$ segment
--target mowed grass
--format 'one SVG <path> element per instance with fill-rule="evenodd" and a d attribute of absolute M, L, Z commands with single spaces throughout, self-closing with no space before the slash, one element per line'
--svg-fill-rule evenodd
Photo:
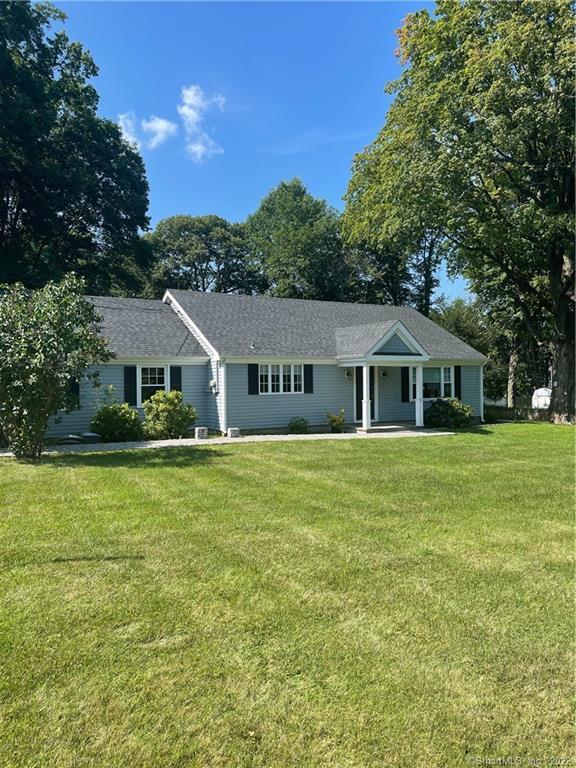
<path fill-rule="evenodd" d="M 573 430 L 534 424 L 494 426 L 452 436 L 412 439 L 258 444 L 51 457 L 35 465 L 7 459 L 0 462 L 0 766 L 71 768 L 292 767 L 461 766 L 500 757 L 548 759 L 573 756 L 572 717 L 568 704 L 572 686 Z"/>

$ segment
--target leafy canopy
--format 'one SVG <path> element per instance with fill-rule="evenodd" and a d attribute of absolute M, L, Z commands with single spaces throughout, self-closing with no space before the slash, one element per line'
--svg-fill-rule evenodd
<path fill-rule="evenodd" d="M 78 43 L 70 41 L 64 31 L 53 31 L 51 24 L 64 22 L 65 15 L 50 4 L 11 1 L 0 3 L 0 68 L 2 83 L 0 91 L 0 281 L 20 281 L 31 287 L 43 285 L 47 279 L 58 279 L 71 269 L 83 275 L 91 292 L 108 292 L 133 283 L 138 270 L 138 254 L 134 256 L 139 229 L 147 226 L 148 188 L 143 161 L 137 151 L 124 140 L 117 124 L 97 116 L 98 94 L 90 82 L 99 72 L 89 53 Z"/>
<path fill-rule="evenodd" d="M 98 335 L 99 317 L 93 305 L 83 298 L 84 282 L 72 273 L 59 284 L 50 282 L 42 289 L 30 291 L 21 284 L 0 286 L 0 430 L 17 457 L 37 458 L 41 453 L 49 418 L 60 410 L 68 410 L 78 404 L 72 387 L 89 366 L 109 359 L 105 340 Z"/>

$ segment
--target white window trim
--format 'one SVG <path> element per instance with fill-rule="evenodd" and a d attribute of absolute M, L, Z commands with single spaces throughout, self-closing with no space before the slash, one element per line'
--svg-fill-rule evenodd
<path fill-rule="evenodd" d="M 433 368 L 440 368 L 441 374 L 441 391 L 442 393 L 440 397 L 447 397 L 444 392 L 445 383 L 449 383 L 451 386 L 451 393 L 450 397 L 455 398 L 454 389 L 454 370 L 455 366 L 451 365 L 434 365 L 432 366 L 423 366 L 423 377 L 426 370 Z M 415 370 L 413 366 L 410 366 L 410 386 L 409 390 L 410 396 L 410 402 L 415 402 L 416 398 L 413 397 L 414 391 L 415 380 L 414 376 Z M 450 368 L 450 382 L 445 382 L 444 377 L 444 368 Z M 438 398 L 433 397 L 423 397 L 423 402 L 430 402 Z"/>
<path fill-rule="evenodd" d="M 277 363 L 258 363 L 258 394 L 262 396 L 275 396 L 282 395 L 287 396 L 304 394 L 304 363 L 289 363 L 291 362 Z M 280 370 L 279 375 L 280 380 L 279 382 L 280 388 L 278 392 L 271 392 L 272 381 L 271 376 L 271 366 L 279 366 Z M 289 365 L 291 370 L 290 374 L 291 388 L 290 393 L 283 390 L 284 385 L 283 374 L 283 367 Z M 301 370 L 301 390 L 297 392 L 294 391 L 294 370 L 295 366 L 300 366 Z M 267 367 L 267 377 L 268 391 L 263 392 L 260 388 L 260 382 L 261 368 Z"/>
<path fill-rule="evenodd" d="M 143 408 L 142 393 L 142 368 L 164 368 L 164 392 L 170 391 L 170 382 L 169 380 L 170 366 L 166 365 L 158 365 L 149 364 L 145 365 L 137 365 L 137 408 Z"/>

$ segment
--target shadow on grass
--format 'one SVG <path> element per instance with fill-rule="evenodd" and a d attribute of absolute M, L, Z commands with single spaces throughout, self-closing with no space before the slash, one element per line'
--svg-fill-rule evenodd
<path fill-rule="evenodd" d="M 47 455 L 43 455 L 39 463 L 44 466 L 61 467 L 73 467 L 120 468 L 124 467 L 137 469 L 156 468 L 163 466 L 181 468 L 192 468 L 207 464 L 228 454 L 224 451 L 206 447 L 199 448 L 193 447 L 170 447 L 168 448 L 154 448 L 131 450 L 67 453 Z"/>

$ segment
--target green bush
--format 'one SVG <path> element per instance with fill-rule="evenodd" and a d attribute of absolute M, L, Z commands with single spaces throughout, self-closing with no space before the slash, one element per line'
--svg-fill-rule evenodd
<path fill-rule="evenodd" d="M 143 436 L 143 425 L 137 410 L 126 403 L 107 402 L 100 406 L 91 423 L 91 430 L 99 435 L 103 442 L 120 442 L 141 440 Z"/>
<path fill-rule="evenodd" d="M 195 422 L 197 418 L 196 410 L 190 405 L 182 402 L 182 393 L 178 391 L 167 392 L 160 390 L 150 397 L 144 404 L 145 419 L 144 424 L 145 435 L 149 439 L 173 439 L 187 436 L 190 428 Z"/>
<path fill-rule="evenodd" d="M 304 434 L 308 433 L 308 428 L 309 424 L 308 420 L 302 417 L 297 416 L 292 418 L 289 422 L 288 427 L 290 433 L 295 434 Z"/>
<path fill-rule="evenodd" d="M 339 433 L 343 432 L 345 421 L 345 413 L 344 409 L 340 409 L 339 413 L 335 414 L 327 413 L 326 416 L 332 433 Z"/>
<path fill-rule="evenodd" d="M 474 419 L 474 412 L 472 407 L 455 398 L 440 398 L 433 401 L 426 410 L 424 416 L 425 427 L 445 427 L 449 428 L 466 427 L 470 425 Z"/>

